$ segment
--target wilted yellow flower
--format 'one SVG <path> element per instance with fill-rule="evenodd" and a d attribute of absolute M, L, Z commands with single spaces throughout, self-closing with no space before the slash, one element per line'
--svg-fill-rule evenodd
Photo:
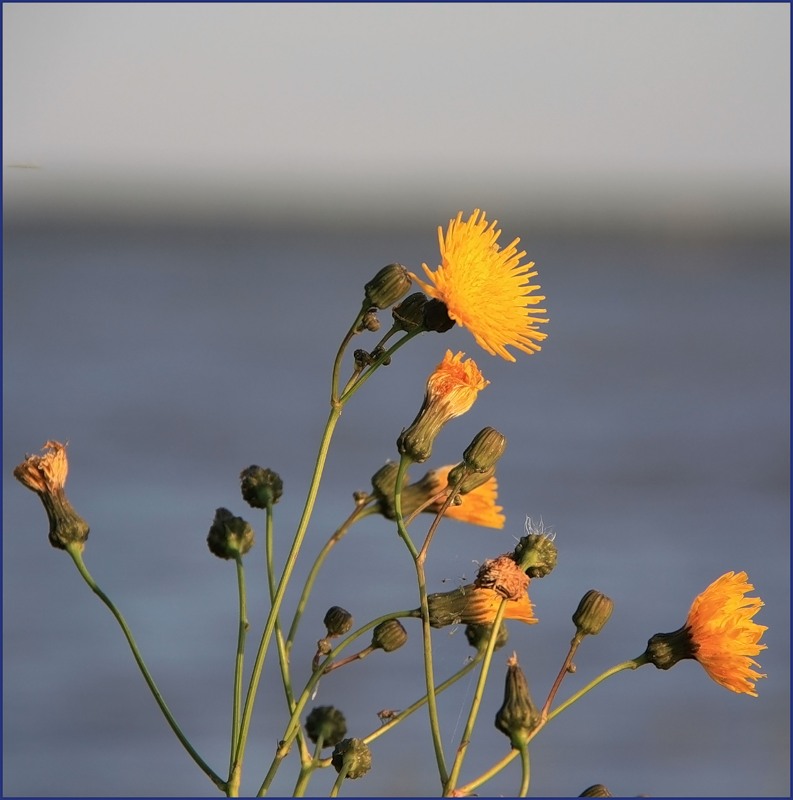
<path fill-rule="evenodd" d="M 470 330 L 478 344 L 489 353 L 514 362 L 515 358 L 505 347 L 510 346 L 528 354 L 541 350 L 539 343 L 548 336 L 537 327 L 547 321 L 545 308 L 536 308 L 546 297 L 532 294 L 541 287 L 529 281 L 537 272 L 529 272 L 534 263 L 519 263 L 527 252 L 517 250 L 518 237 L 502 250 L 496 242 L 502 232 L 495 228 L 497 221 L 487 222 L 485 213 L 476 209 L 466 222 L 462 221 L 462 211 L 450 223 L 444 238 L 442 227 L 438 229 L 442 264 L 434 271 L 422 263 L 423 269 L 431 283 L 424 282 L 411 273 L 412 277 L 427 294 L 443 302 L 451 319 Z"/>
<path fill-rule="evenodd" d="M 467 412 L 476 400 L 479 391 L 489 384 L 483 377 L 473 359 L 463 360 L 465 353 L 459 352 L 455 355 L 448 349 L 442 361 L 428 378 L 424 400 L 421 409 L 413 422 L 400 436 L 397 443 L 400 453 L 409 455 L 415 462 L 423 462 L 431 455 L 433 442 L 442 427 L 450 420 Z"/>
<path fill-rule="evenodd" d="M 65 495 L 65 484 L 68 472 L 68 463 L 65 446 L 59 442 L 50 440 L 45 445 L 40 456 L 30 455 L 14 469 L 13 474 L 22 484 L 37 494 L 43 504 L 49 520 L 49 540 L 53 547 L 60 549 L 75 547 L 81 551 L 89 534 L 89 526 L 76 512 Z"/>
<path fill-rule="evenodd" d="M 684 626 L 673 633 L 656 635 L 649 640 L 645 656 L 660 669 L 668 669 L 682 659 L 695 658 L 715 682 L 737 693 L 745 693 L 756 697 L 755 681 L 766 676 L 753 670 L 760 665 L 752 658 L 767 647 L 758 643 L 767 627 L 755 623 L 752 618 L 764 604 L 759 597 L 748 598 L 744 596 L 755 587 L 748 582 L 746 572 L 729 572 L 716 580 L 694 600 Z"/>
<path fill-rule="evenodd" d="M 471 584 L 467 584 L 449 592 L 432 594 L 427 596 L 430 622 L 433 627 L 442 627 L 453 624 L 492 624 L 504 596 L 494 589 Z M 533 607 L 527 592 L 523 591 L 518 599 L 507 601 L 503 619 L 515 619 L 531 625 L 539 621 L 533 616 Z"/>

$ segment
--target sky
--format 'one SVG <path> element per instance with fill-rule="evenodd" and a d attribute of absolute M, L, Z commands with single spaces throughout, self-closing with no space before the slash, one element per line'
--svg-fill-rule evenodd
<path fill-rule="evenodd" d="M 284 207 L 310 209 L 321 205 L 372 211 L 399 205 L 405 210 L 469 192 L 486 200 L 506 194 L 549 216 L 637 212 L 637 196 L 647 198 L 649 215 L 655 206 L 679 207 L 681 217 L 717 207 L 731 216 L 788 216 L 790 85 L 789 5 L 785 3 L 674 4 L 546 3 L 247 3 L 5 3 L 3 7 L 4 177 L 7 211 L 72 207 L 77 196 L 91 208 L 134 210 L 153 202 L 160 212 L 183 203 L 197 212 L 260 213 Z"/>

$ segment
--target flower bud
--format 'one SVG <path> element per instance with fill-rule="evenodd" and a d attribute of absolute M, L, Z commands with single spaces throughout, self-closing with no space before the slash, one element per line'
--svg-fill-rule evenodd
<path fill-rule="evenodd" d="M 407 642 L 408 636 L 407 632 L 400 622 L 395 619 L 390 619 L 381 623 L 374 628 L 371 647 L 377 649 L 382 649 L 386 652 L 391 652 L 401 647 Z"/>
<path fill-rule="evenodd" d="M 227 559 L 232 559 L 245 554 L 250 550 L 254 542 L 254 531 L 250 524 L 240 517 L 235 516 L 225 508 L 218 508 L 207 538 L 208 547 L 213 554 L 220 558 Z"/>
<path fill-rule="evenodd" d="M 409 333 L 419 330 L 424 326 L 424 310 L 429 299 L 421 292 L 417 292 L 410 295 L 399 304 L 392 309 L 392 315 L 395 327 Z"/>
<path fill-rule="evenodd" d="M 350 631 L 353 624 L 353 617 L 351 613 L 340 607 L 333 605 L 327 612 L 324 618 L 324 623 L 326 627 L 328 637 L 338 637 Z"/>
<path fill-rule="evenodd" d="M 341 773 L 342 769 L 346 769 L 346 777 L 352 779 L 360 778 L 371 769 L 372 761 L 371 752 L 368 746 L 362 739 L 354 738 L 347 738 L 336 744 L 333 752 L 331 762 L 337 773 Z"/>
<path fill-rule="evenodd" d="M 471 624 L 466 625 L 465 632 L 466 638 L 469 644 L 480 652 L 484 652 L 487 647 L 490 637 L 492 629 L 492 624 Z M 497 633 L 494 648 L 499 649 L 505 645 L 509 636 L 507 627 L 502 620 Z"/>
<path fill-rule="evenodd" d="M 472 470 L 478 473 L 483 473 L 494 467 L 497 462 L 503 454 L 506 447 L 507 440 L 501 433 L 491 427 L 486 427 L 476 435 L 463 454 L 463 462 Z"/>
<path fill-rule="evenodd" d="M 464 495 L 473 491 L 487 483 L 495 474 L 496 470 L 494 466 L 483 472 L 478 472 L 472 471 L 464 462 L 460 462 L 449 471 L 447 480 L 449 487 L 457 487 L 459 494 Z M 462 482 L 458 483 L 462 475 Z"/>
<path fill-rule="evenodd" d="M 14 469 L 14 476 L 25 486 L 38 495 L 45 509 L 49 523 L 49 540 L 52 546 L 58 549 L 68 549 L 71 545 L 82 551 L 90 531 L 88 524 L 77 513 L 67 498 L 65 492 L 65 483 L 68 472 L 68 463 L 65 446 L 57 441 L 48 441 L 45 445 L 41 456 L 27 456 L 25 460 Z"/>
<path fill-rule="evenodd" d="M 518 663 L 517 657 L 514 653 L 507 662 L 508 666 L 505 682 L 504 701 L 495 718 L 495 724 L 498 729 L 510 738 L 513 747 L 520 749 L 526 745 L 527 741 L 539 718 L 539 714 L 532 700 L 526 678 Z"/>
<path fill-rule="evenodd" d="M 410 288 L 413 283 L 407 268 L 397 263 L 386 266 L 379 271 L 372 280 L 365 285 L 365 303 L 380 309 L 385 309 L 392 305 L 404 295 Z"/>
<path fill-rule="evenodd" d="M 306 718 L 305 726 L 309 739 L 316 744 L 321 737 L 324 746 L 334 746 L 343 740 L 347 732 L 347 727 L 345 717 L 339 710 L 332 706 L 321 706 L 313 709 Z"/>
<path fill-rule="evenodd" d="M 283 491 L 283 483 L 279 475 L 272 470 L 253 465 L 244 470 L 240 473 L 242 497 L 253 508 L 265 509 L 279 501 Z"/>
<path fill-rule="evenodd" d="M 517 562 L 530 578 L 543 578 L 555 568 L 557 561 L 557 549 L 551 536 L 545 533 L 541 525 L 539 529 L 530 528 L 530 519 L 527 523 L 528 535 L 521 538 L 512 554 L 513 559 Z"/>
<path fill-rule="evenodd" d="M 613 611 L 614 601 L 596 590 L 589 590 L 582 598 L 572 618 L 578 634 L 583 635 L 597 635 L 603 628 L 608 621 Z"/>
<path fill-rule="evenodd" d="M 389 460 L 385 465 L 378 470 L 371 478 L 373 493 L 377 498 L 379 512 L 388 519 L 394 520 L 396 516 L 394 504 L 394 499 L 398 469 L 398 465 Z M 405 498 L 403 493 L 403 512 L 406 513 Z M 407 471 L 403 478 L 403 488 L 407 480 Z"/>
<path fill-rule="evenodd" d="M 579 797 L 591 797 L 598 798 L 613 797 L 610 791 L 602 784 L 596 784 L 589 787 L 580 794 Z"/>

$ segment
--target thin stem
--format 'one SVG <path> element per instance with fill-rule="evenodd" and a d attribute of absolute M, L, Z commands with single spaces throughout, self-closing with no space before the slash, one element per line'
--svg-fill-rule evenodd
<path fill-rule="evenodd" d="M 528 793 L 530 781 L 530 759 L 528 746 L 524 744 L 519 750 L 521 758 L 521 783 L 518 795 L 518 797 L 526 797 Z"/>
<path fill-rule="evenodd" d="M 246 594 L 244 568 L 241 555 L 236 555 L 236 566 L 239 602 L 239 617 L 237 647 L 236 653 L 233 691 L 231 747 L 229 761 L 229 773 L 231 773 L 239 736 L 239 726 L 242 698 L 242 676 L 244 665 L 244 655 L 246 635 L 249 625 L 247 618 L 246 603 Z"/>
<path fill-rule="evenodd" d="M 339 394 L 338 390 L 339 376 L 345 350 L 347 346 L 357 332 L 358 326 L 363 318 L 369 307 L 367 303 L 364 303 L 350 328 L 344 338 L 337 352 L 332 369 L 331 386 L 331 407 L 335 407 L 339 401 Z"/>
<path fill-rule="evenodd" d="M 364 503 L 356 507 L 350 515 L 331 536 L 325 544 L 316 558 L 306 579 L 290 628 L 286 642 L 287 654 L 291 651 L 300 621 L 303 614 L 316 579 L 325 559 L 331 550 L 347 533 L 354 523 L 372 514 L 377 513 L 375 508 L 368 506 Z"/>
<path fill-rule="evenodd" d="M 244 707 L 239 740 L 232 774 L 240 771 L 256 695 L 264 664 L 266 654 L 286 589 L 297 559 L 313 510 L 331 439 L 342 410 L 342 405 L 334 405 L 330 411 L 319 449 L 312 478 L 303 512 L 277 588 L 270 609 L 254 664 Z"/>
<path fill-rule="evenodd" d="M 566 657 L 544 704 L 540 714 L 540 720 L 544 721 L 548 716 L 549 711 L 555 697 L 564 679 L 569 672 L 572 661 L 575 654 L 583 639 L 583 637 L 577 632 L 571 641 L 570 647 Z"/>
<path fill-rule="evenodd" d="M 508 601 L 505 596 L 501 601 L 492 624 L 491 632 L 485 652 L 482 666 L 464 731 L 459 744 L 448 782 L 444 786 L 444 796 L 448 796 L 454 789 L 460 773 L 476 720 L 483 695 L 495 647 L 496 641 Z"/>
<path fill-rule="evenodd" d="M 408 546 L 414 561 L 419 592 L 422 626 L 425 682 L 427 693 L 427 703 L 430 727 L 440 781 L 442 786 L 446 784 L 448 777 L 445 761 L 436 696 L 432 655 L 432 644 L 423 556 L 417 551 L 407 531 L 404 521 L 401 504 L 401 489 L 404 476 L 411 462 L 410 458 L 403 454 L 400 460 L 395 485 L 395 514 L 399 534 Z M 426 556 L 426 548 L 432 534 L 428 534 L 422 553 Z M 433 525 L 438 524 L 436 519 Z"/>
<path fill-rule="evenodd" d="M 348 765 L 344 764 L 339 772 L 336 780 L 328 797 L 338 797 L 340 789 L 346 777 L 349 768 Z"/>
<path fill-rule="evenodd" d="M 643 655 L 635 659 L 618 664 L 604 672 L 549 713 L 545 721 L 538 725 L 527 737 L 527 746 L 545 725 L 606 679 L 627 669 L 634 670 L 649 662 Z M 469 795 L 505 768 L 519 753 L 517 749 L 513 749 L 490 768 L 474 780 L 457 790 L 455 794 L 459 796 Z"/>
<path fill-rule="evenodd" d="M 123 616 L 109 598 L 99 587 L 93 579 L 83 561 L 81 550 L 83 545 L 71 545 L 66 548 L 81 575 L 91 589 L 107 607 L 116 619 L 122 630 L 145 681 L 172 730 L 188 753 L 199 767 L 209 778 L 217 788 L 226 793 L 228 784 L 214 772 L 204 761 L 192 746 L 187 738 L 181 730 L 155 683 L 145 664 L 132 634 Z"/>

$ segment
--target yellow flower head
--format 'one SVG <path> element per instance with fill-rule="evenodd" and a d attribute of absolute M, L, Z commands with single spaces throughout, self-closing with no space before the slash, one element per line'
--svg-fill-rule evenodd
<path fill-rule="evenodd" d="M 663 669 L 669 668 L 685 657 L 696 659 L 715 682 L 737 693 L 745 693 L 756 697 L 755 682 L 767 676 L 752 669 L 760 665 L 752 659 L 767 647 L 758 643 L 767 627 L 755 623 L 752 618 L 764 604 L 759 597 L 745 597 L 755 587 L 748 582 L 746 572 L 729 572 L 716 580 L 694 600 L 684 626 L 671 634 L 658 634 L 650 639 L 646 653 L 650 662 Z"/>
<path fill-rule="evenodd" d="M 534 263 L 519 263 L 527 252 L 517 250 L 518 237 L 503 249 L 496 243 L 502 231 L 496 229 L 497 221 L 487 222 L 485 214 L 477 208 L 466 222 L 462 221 L 462 211 L 451 221 L 444 238 L 442 227 L 438 229 L 442 264 L 434 271 L 422 263 L 422 267 L 430 283 L 426 283 L 411 273 L 412 277 L 427 294 L 443 302 L 451 319 L 470 330 L 478 344 L 489 353 L 514 362 L 515 358 L 505 347 L 510 346 L 528 354 L 541 350 L 540 344 L 548 335 L 538 329 L 538 325 L 548 322 L 545 309 L 535 307 L 546 297 L 532 294 L 541 287 L 529 281 L 538 273 L 529 271 Z"/>
<path fill-rule="evenodd" d="M 503 529 L 505 522 L 502 506 L 497 505 L 497 497 L 498 485 L 495 477 L 491 476 L 486 482 L 460 497 L 461 505 L 450 505 L 445 512 L 445 517 L 456 520 L 490 528 Z M 448 465 L 431 471 L 425 478 L 432 486 L 431 493 L 432 497 L 447 486 L 449 473 L 455 465 Z M 440 509 L 442 501 L 431 504 L 426 510 L 435 513 Z"/>
<path fill-rule="evenodd" d="M 430 624 L 434 627 L 442 627 L 453 624 L 492 624 L 504 596 L 492 588 L 468 584 L 448 592 L 427 595 Z M 535 624 L 539 621 L 534 617 L 532 604 L 526 591 L 523 591 L 517 599 L 507 599 L 504 615 L 504 619 L 514 619 L 530 624 Z"/>
<path fill-rule="evenodd" d="M 427 383 L 424 402 L 415 420 L 400 436 L 398 442 L 399 453 L 408 455 L 416 462 L 425 461 L 431 453 L 434 438 L 448 421 L 467 412 L 476 400 L 479 391 L 489 384 L 483 377 L 473 359 L 463 360 L 464 353 L 458 352 L 455 356 L 448 350 L 444 358 L 429 377 Z"/>
<path fill-rule="evenodd" d="M 755 680 L 766 676 L 753 671 L 752 666 L 760 666 L 751 658 L 767 647 L 758 643 L 767 627 L 755 623 L 752 618 L 764 604 L 759 597 L 747 598 L 746 594 L 755 588 L 748 582 L 746 572 L 729 572 L 719 578 L 693 601 L 685 626 L 692 640 L 693 655 L 713 680 L 732 691 L 757 696 L 754 685 Z"/>

